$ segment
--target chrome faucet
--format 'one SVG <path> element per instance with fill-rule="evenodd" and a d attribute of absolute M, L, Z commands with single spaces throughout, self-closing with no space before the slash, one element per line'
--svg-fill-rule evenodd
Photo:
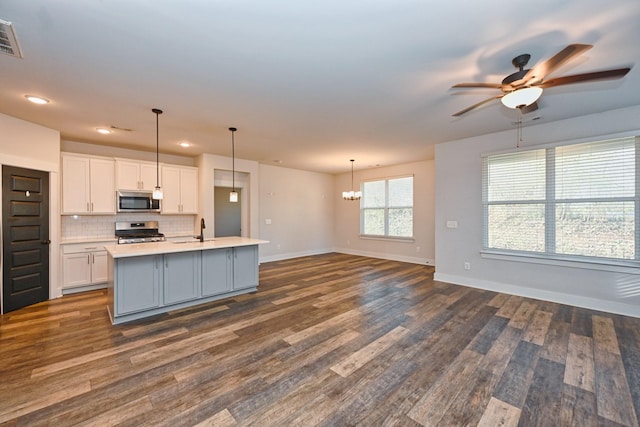
<path fill-rule="evenodd" d="M 200 227 L 200 235 L 195 237 L 198 238 L 200 242 L 204 242 L 204 233 L 203 231 L 206 227 L 204 218 L 201 218 Z"/>

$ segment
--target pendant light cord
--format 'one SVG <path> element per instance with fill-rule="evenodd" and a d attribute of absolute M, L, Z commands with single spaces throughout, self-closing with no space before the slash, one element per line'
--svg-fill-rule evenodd
<path fill-rule="evenodd" d="M 163 113 L 164 112 L 160 109 L 155 108 L 151 111 L 156 114 L 156 176 L 157 180 L 156 181 L 156 188 L 160 188 L 159 183 L 159 115 Z"/>
<path fill-rule="evenodd" d="M 351 160 L 351 182 L 352 184 L 351 187 L 352 192 L 354 188 L 353 182 L 354 176 L 353 170 L 354 160 Z"/>
<path fill-rule="evenodd" d="M 232 191 L 235 192 L 235 147 L 234 134 L 237 129 L 238 128 L 232 127 L 228 128 L 232 133 Z"/>

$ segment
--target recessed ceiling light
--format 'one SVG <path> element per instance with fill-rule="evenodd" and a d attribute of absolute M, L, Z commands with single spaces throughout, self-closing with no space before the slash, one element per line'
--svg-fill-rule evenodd
<path fill-rule="evenodd" d="M 25 95 L 25 98 L 29 101 L 33 103 L 41 105 L 47 104 L 51 101 L 47 99 L 42 97 L 31 95 Z"/>
<path fill-rule="evenodd" d="M 106 135 L 111 133 L 112 132 L 108 129 L 104 128 L 97 128 L 96 130 L 98 133 Z"/>
<path fill-rule="evenodd" d="M 277 159 L 276 159 L 272 161 L 275 163 L 280 164 L 284 163 L 282 162 L 284 161 Z"/>
<path fill-rule="evenodd" d="M 182 147 L 185 147 L 186 148 L 191 146 L 192 145 L 188 142 L 184 141 L 182 142 L 181 142 L 178 144 Z"/>

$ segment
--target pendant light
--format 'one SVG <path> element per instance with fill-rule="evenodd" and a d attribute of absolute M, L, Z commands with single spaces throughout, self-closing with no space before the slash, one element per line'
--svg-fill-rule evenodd
<path fill-rule="evenodd" d="M 348 200 L 360 200 L 362 194 L 361 191 L 354 191 L 353 188 L 354 188 L 353 183 L 353 169 L 354 161 L 356 161 L 352 159 L 350 160 L 351 164 L 351 190 L 349 191 L 344 191 L 342 194 L 343 199 Z"/>
<path fill-rule="evenodd" d="M 238 201 L 238 194 L 235 190 L 235 149 L 234 134 L 237 129 L 238 128 L 232 127 L 229 128 L 232 134 L 232 190 L 229 196 L 229 201 L 234 203 Z"/>
<path fill-rule="evenodd" d="M 156 114 L 156 167 L 157 177 L 156 186 L 152 194 L 152 198 L 155 200 L 163 200 L 163 192 L 159 184 L 159 123 L 159 115 L 163 113 L 163 111 L 159 109 L 155 108 L 151 111 Z"/>

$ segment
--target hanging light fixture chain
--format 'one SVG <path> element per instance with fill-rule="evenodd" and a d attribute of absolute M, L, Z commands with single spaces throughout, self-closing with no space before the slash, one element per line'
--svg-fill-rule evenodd
<path fill-rule="evenodd" d="M 229 128 L 232 134 L 232 190 L 230 194 L 230 202 L 238 202 L 238 195 L 235 189 L 235 140 L 234 135 L 238 128 L 232 127 Z"/>
<path fill-rule="evenodd" d="M 153 107 L 152 112 L 156 114 L 156 186 L 153 193 L 153 199 L 162 199 L 163 197 L 161 188 L 159 184 L 159 115 L 163 113 L 162 109 L 154 108 Z"/>

